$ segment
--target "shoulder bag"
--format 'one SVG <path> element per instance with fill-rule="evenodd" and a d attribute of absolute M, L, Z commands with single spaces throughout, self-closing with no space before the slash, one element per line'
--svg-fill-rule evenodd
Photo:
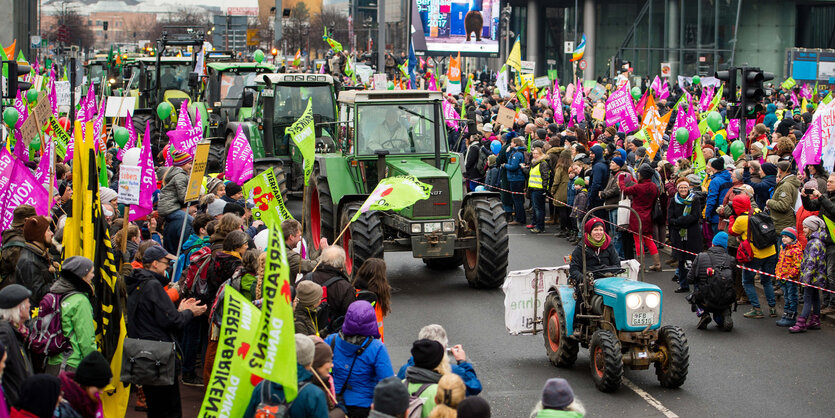
<path fill-rule="evenodd" d="M 151 386 L 170 386 L 175 384 L 176 368 L 176 343 L 133 338 L 124 338 L 124 344 L 120 381 L 127 383 Z M 135 318 L 135 304 L 133 309 L 128 311 L 129 318 Z M 140 287 L 139 292 L 143 292 L 144 288 Z M 140 293 L 140 301 L 144 294 Z"/>

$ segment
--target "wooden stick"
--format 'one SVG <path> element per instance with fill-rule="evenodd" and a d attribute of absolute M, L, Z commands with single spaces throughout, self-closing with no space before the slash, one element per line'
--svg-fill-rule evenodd
<path fill-rule="evenodd" d="M 334 240 L 334 242 L 330 245 L 335 245 L 350 226 L 351 222 L 348 222 L 346 225 L 339 234 Z M 310 272 L 315 272 L 316 270 L 322 262 L 321 257 L 320 258 L 313 270 Z M 348 256 L 346 253 L 346 257 Z"/>
<path fill-rule="evenodd" d="M 129 217 L 130 205 L 124 205 L 125 211 L 123 218 L 123 221 L 121 243 L 120 242 L 121 254 L 126 252 L 127 239 L 129 230 L 128 225 L 129 227 Z M 122 264 L 129 263 L 129 260 L 122 259 Z"/>

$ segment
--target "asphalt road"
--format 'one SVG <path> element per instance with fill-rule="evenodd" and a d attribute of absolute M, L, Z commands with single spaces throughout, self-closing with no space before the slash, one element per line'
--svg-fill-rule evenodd
<path fill-rule="evenodd" d="M 484 386 L 483 396 L 490 402 L 495 417 L 526 417 L 539 398 L 543 384 L 549 377 L 562 377 L 568 380 L 590 416 L 646 417 L 655 416 L 747 416 L 802 416 L 815 417 L 832 416 L 835 403 L 831 368 L 835 363 L 835 328 L 824 323 L 824 330 L 791 336 L 785 328 L 776 327 L 772 319 L 753 320 L 742 318 L 743 305 L 735 315 L 735 329 L 729 334 L 711 327 L 704 331 L 697 330 L 695 316 L 681 294 L 673 294 L 672 271 L 648 274 L 647 281 L 659 285 L 663 291 L 663 323 L 682 326 L 689 342 L 690 366 L 686 383 L 677 390 L 665 389 L 658 384 L 653 367 L 645 371 L 625 371 L 625 386 L 613 394 L 604 394 L 595 388 L 590 377 L 588 351 L 582 348 L 574 368 L 564 369 L 553 367 L 546 358 L 543 336 L 510 336 L 504 326 L 502 290 L 475 290 L 468 287 L 461 268 L 444 272 L 431 271 L 408 253 L 387 253 L 388 277 L 394 289 L 391 315 L 386 318 L 386 342 L 396 371 L 408 358 L 410 348 L 421 326 L 432 323 L 442 324 L 448 332 L 450 344 L 462 344 Z M 519 226 L 510 228 L 510 270 L 562 265 L 563 256 L 570 254 L 573 246 L 549 233 L 534 236 Z"/>

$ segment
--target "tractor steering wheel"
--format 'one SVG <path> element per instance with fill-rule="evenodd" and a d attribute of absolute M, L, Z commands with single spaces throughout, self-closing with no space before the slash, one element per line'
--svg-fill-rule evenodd
<path fill-rule="evenodd" d="M 407 150 L 411 147 L 407 140 L 400 138 L 391 138 L 381 143 L 382 146 L 387 149 L 403 149 Z"/>

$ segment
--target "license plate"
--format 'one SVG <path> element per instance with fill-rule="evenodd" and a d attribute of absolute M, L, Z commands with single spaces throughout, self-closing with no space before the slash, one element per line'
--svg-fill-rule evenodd
<path fill-rule="evenodd" d="M 632 314 L 632 318 L 631 322 L 633 326 L 642 325 L 650 325 L 654 323 L 654 317 L 652 313 L 642 312 L 636 312 Z"/>

